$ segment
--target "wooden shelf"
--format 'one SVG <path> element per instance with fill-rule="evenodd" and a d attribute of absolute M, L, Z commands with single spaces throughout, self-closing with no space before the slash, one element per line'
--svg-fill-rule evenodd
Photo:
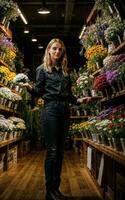
<path fill-rule="evenodd" d="M 0 111 L 4 111 L 12 113 L 16 113 L 17 115 L 17 113 L 14 109 L 6 107 L 5 105 L 0 104 Z"/>
<path fill-rule="evenodd" d="M 123 42 L 116 48 L 109 54 L 112 55 L 118 54 L 124 51 L 125 51 L 125 41 Z"/>
<path fill-rule="evenodd" d="M 16 138 L 10 139 L 3 141 L 1 141 L 0 144 L 0 148 L 1 148 L 10 144 L 16 142 L 20 140 L 22 140 L 22 138 L 20 137 Z"/>
<path fill-rule="evenodd" d="M 70 119 L 85 119 L 90 117 L 92 116 L 86 116 L 88 115 L 84 116 L 70 116 Z"/>
<path fill-rule="evenodd" d="M 0 64 L 1 64 L 8 68 L 9 67 L 0 57 Z"/>
<path fill-rule="evenodd" d="M 92 76 L 96 76 L 96 75 L 100 74 L 101 70 L 102 69 L 100 69 L 96 70 L 93 74 L 92 72 Z"/>
<path fill-rule="evenodd" d="M 96 6 L 94 5 L 86 21 L 87 24 L 89 24 L 89 22 L 93 19 L 91 18 L 95 18 L 96 14 Z"/>
<path fill-rule="evenodd" d="M 114 149 L 108 146 L 101 144 L 99 144 L 91 140 L 87 139 L 84 138 L 83 141 L 89 145 L 100 151 L 105 154 L 111 158 L 124 166 L 125 166 L 125 154 L 123 152 L 114 150 Z"/>
<path fill-rule="evenodd" d="M 109 97 L 103 97 L 101 100 L 101 102 L 103 102 L 111 100 L 119 97 L 125 95 L 125 90 L 121 90 L 123 91 L 117 92 L 117 93 L 112 95 Z"/>
<path fill-rule="evenodd" d="M 5 33 L 6 36 L 10 38 L 12 38 L 12 31 L 10 29 L 6 29 L 1 23 L 0 25 L 0 30 Z"/>

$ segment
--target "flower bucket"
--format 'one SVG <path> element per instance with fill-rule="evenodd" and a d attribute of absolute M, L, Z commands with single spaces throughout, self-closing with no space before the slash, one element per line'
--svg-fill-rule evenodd
<path fill-rule="evenodd" d="M 125 138 L 120 138 L 122 149 L 122 150 L 125 155 Z"/>
<path fill-rule="evenodd" d="M 92 140 L 95 142 L 97 142 L 97 134 L 92 133 Z"/>
<path fill-rule="evenodd" d="M 111 137 L 108 137 L 108 143 L 110 147 L 114 148 L 113 142 Z"/>
<path fill-rule="evenodd" d="M 97 134 L 96 137 L 98 143 L 101 144 L 102 142 L 101 135 L 99 134 Z"/>
<path fill-rule="evenodd" d="M 121 143 L 120 138 L 112 138 L 114 150 L 115 149 L 118 151 L 122 151 L 122 147 Z"/>
<path fill-rule="evenodd" d="M 109 145 L 107 139 L 107 138 L 104 134 L 100 134 L 100 136 L 101 144 L 105 145 Z"/>

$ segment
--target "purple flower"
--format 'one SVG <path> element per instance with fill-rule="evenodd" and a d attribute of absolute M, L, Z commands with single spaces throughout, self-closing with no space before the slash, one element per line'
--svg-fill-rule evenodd
<path fill-rule="evenodd" d="M 11 50 L 13 48 L 13 44 L 7 37 L 3 36 L 1 36 L 0 39 L 0 45 L 6 47 L 10 48 Z"/>
<path fill-rule="evenodd" d="M 114 80 L 117 78 L 118 74 L 118 70 L 113 70 L 115 71 L 106 71 L 106 79 L 109 84 L 111 84 L 113 81 Z"/>

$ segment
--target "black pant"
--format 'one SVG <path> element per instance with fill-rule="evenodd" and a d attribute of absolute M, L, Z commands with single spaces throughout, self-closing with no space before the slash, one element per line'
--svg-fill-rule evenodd
<path fill-rule="evenodd" d="M 68 122 L 67 119 L 67 114 L 68 108 L 65 102 L 56 101 L 52 101 L 50 102 L 45 104 L 45 106 L 43 110 L 42 111 L 42 121 L 43 131 L 45 139 L 45 143 L 47 152 L 46 151 L 45 166 L 45 171 L 46 185 L 46 189 L 48 190 L 59 189 L 60 184 L 60 180 L 62 165 L 64 151 L 65 139 Z"/>

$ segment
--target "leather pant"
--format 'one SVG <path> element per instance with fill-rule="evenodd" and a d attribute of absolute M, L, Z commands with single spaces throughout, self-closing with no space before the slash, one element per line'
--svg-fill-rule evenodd
<path fill-rule="evenodd" d="M 45 141 L 46 150 L 45 167 L 45 171 L 46 187 L 47 191 L 50 190 L 58 190 L 60 185 L 61 177 L 61 173 L 63 157 L 64 153 L 65 139 L 68 122 L 67 117 L 67 107 L 64 102 L 52 101 L 50 102 L 45 104 L 45 105 L 42 111 L 42 122 L 43 130 Z"/>

